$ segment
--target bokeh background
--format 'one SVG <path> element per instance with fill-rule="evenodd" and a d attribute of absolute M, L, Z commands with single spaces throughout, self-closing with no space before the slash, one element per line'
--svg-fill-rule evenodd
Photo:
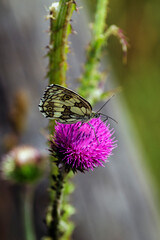
<path fill-rule="evenodd" d="M 126 100 L 127 106 L 134 123 L 135 124 L 145 152 L 145 159 L 147 166 L 153 177 L 153 180 L 156 186 L 158 197 L 160 200 L 160 173 L 159 175 L 160 167 L 160 150 L 159 146 L 160 140 L 160 130 L 159 126 L 160 110 L 159 104 L 160 100 L 159 94 L 160 88 L 160 70 L 159 66 L 160 58 L 160 48 L 159 44 L 160 40 L 160 32 L 158 28 L 160 21 L 160 16 L 159 12 L 160 2 L 158 1 L 117 1 L 113 0 L 110 3 L 109 23 L 113 22 L 119 25 L 126 33 L 129 40 L 130 47 L 129 49 L 127 66 L 121 65 L 120 60 L 121 55 L 119 46 L 113 38 L 110 42 L 109 47 L 111 59 L 115 73 L 120 84 L 123 88 L 123 93 Z"/>
<path fill-rule="evenodd" d="M 128 60 L 126 66 L 122 62 L 122 53 L 120 44 L 114 36 L 109 39 L 107 47 L 103 52 L 102 70 L 107 71 L 106 84 L 106 89 L 110 90 L 119 87 L 123 88 L 103 111 L 118 120 L 118 125 L 110 123 L 115 129 L 119 147 L 114 151 L 114 155 L 105 168 L 96 169 L 94 173 L 78 174 L 73 180 L 76 186 L 76 190 L 70 199 L 77 210 L 73 218 L 76 224 L 73 239 L 126 240 L 156 240 L 160 238 L 159 232 L 160 192 L 160 150 L 159 146 L 160 140 L 160 130 L 159 123 L 160 111 L 159 102 L 160 82 L 159 84 L 160 74 L 159 62 L 160 54 L 160 33 L 159 29 L 160 19 L 160 1 L 111 0 L 108 9 L 107 25 L 116 24 L 125 32 L 129 42 Z M 39 112 L 38 107 L 39 100 L 47 83 L 45 79 L 47 60 L 44 56 L 46 52 L 45 46 L 48 44 L 49 38 L 47 31 L 50 23 L 44 19 L 48 13 L 46 9 L 53 2 L 38 0 L 29 1 L 7 0 L 0 0 L 0 98 L 1 102 L 0 113 L 0 150 L 1 158 L 13 145 L 28 144 L 38 148 L 41 152 L 46 152 L 45 138 L 41 133 L 41 129 L 47 126 L 47 122 Z M 93 19 L 96 1 L 92 0 L 83 1 L 77 0 L 78 7 L 84 6 L 78 13 L 74 13 L 72 25 L 77 34 L 70 37 L 71 52 L 69 56 L 68 86 L 74 90 L 78 85 L 78 78 L 82 72 L 85 59 L 85 49 L 91 36 L 89 25 Z M 21 196 L 23 192 L 23 186 L 11 184 L 1 178 L 0 185 L 0 240 L 25 240 L 22 220 L 23 210 Z M 45 177 L 36 185 L 33 200 L 33 217 L 38 240 L 47 232 L 43 221 L 48 200 L 47 188 L 49 180 Z M 17 130 L 15 116 L 13 112 L 15 105 L 15 96 L 20 96 L 26 107 L 26 113 L 21 127 Z M 103 103 L 99 103 L 95 106 L 96 110 Z"/>

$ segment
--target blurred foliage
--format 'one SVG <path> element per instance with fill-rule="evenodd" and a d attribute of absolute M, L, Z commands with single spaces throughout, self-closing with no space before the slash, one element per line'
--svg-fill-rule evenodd
<path fill-rule="evenodd" d="M 160 89 L 160 69 L 159 65 L 160 61 L 160 33 L 159 29 L 160 21 L 160 1 L 158 0 L 151 1 L 143 0 L 140 1 L 136 0 L 112 0 L 109 4 L 109 14 L 107 20 L 107 25 L 115 24 L 124 30 L 129 40 L 130 48 L 129 48 L 127 65 L 122 65 L 122 51 L 116 38 L 112 37 L 109 40 L 109 53 L 114 71 L 116 77 L 123 89 L 123 93 L 125 97 L 131 116 L 137 128 L 147 157 L 146 161 L 154 180 L 157 184 L 157 192 L 160 199 L 160 160 L 160 152 L 159 148 L 160 138 L 160 126 L 159 128 L 160 110 L 159 103 L 160 99 L 159 95 Z M 93 5 L 93 1 L 88 0 L 91 9 Z"/>

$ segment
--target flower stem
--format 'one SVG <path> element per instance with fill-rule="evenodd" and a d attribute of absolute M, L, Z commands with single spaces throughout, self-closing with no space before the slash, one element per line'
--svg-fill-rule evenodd
<path fill-rule="evenodd" d="M 72 192 L 73 192 L 74 188 L 71 182 L 70 184 L 69 178 L 72 177 L 72 173 L 66 172 L 64 168 L 60 167 L 57 167 L 53 162 L 52 167 L 52 172 L 50 188 L 50 195 L 51 201 L 48 210 L 46 218 L 46 222 L 48 229 L 48 233 L 47 237 L 42 240 L 52 240 L 50 239 L 59 240 L 65 240 L 70 239 L 70 237 L 72 233 L 74 228 L 74 224 L 69 220 L 70 216 L 74 213 L 74 208 L 70 205 L 68 204 L 69 196 Z"/>
<path fill-rule="evenodd" d="M 50 16 L 49 14 L 50 22 L 50 42 L 48 47 L 49 49 L 48 53 L 49 63 L 47 76 L 49 80 L 49 84 L 53 84 L 66 85 L 67 60 L 67 55 L 69 47 L 68 44 L 68 37 L 72 30 L 70 22 L 73 11 L 76 10 L 76 5 L 74 0 L 60 0 L 59 2 L 53 3 L 50 9 Z M 56 165 L 56 157 L 53 163 L 53 157 L 50 157 L 50 164 L 51 168 L 50 175 L 50 203 L 47 214 L 46 218 L 46 222 L 48 230 L 48 235 L 46 239 L 52 239 L 56 240 L 61 239 L 65 239 L 70 236 L 73 228 L 68 219 L 71 214 L 71 209 L 68 213 L 64 206 L 67 206 L 67 198 L 63 195 L 64 185 L 64 181 L 66 174 L 61 167 Z M 51 135 L 54 135 L 55 121 L 49 121 L 49 131 Z"/>
<path fill-rule="evenodd" d="M 109 1 L 110 0 L 98 0 L 97 3 L 97 7 L 95 17 L 95 21 L 93 27 L 93 40 L 94 38 L 98 38 L 104 33 L 105 27 L 105 22 L 107 15 L 107 9 Z"/>
<path fill-rule="evenodd" d="M 48 74 L 49 82 L 50 84 L 54 83 L 62 85 L 65 85 L 66 79 L 67 63 L 67 59 L 68 47 L 69 49 L 67 38 L 68 40 L 68 35 L 70 34 L 72 29 L 71 28 L 70 21 L 72 14 L 75 9 L 75 3 L 74 1 L 66 0 L 60 0 L 57 8 L 53 3 L 50 9 L 50 42 L 48 55 L 49 57 L 49 69 Z"/>
<path fill-rule="evenodd" d="M 23 198 L 24 210 L 24 220 L 25 232 L 26 240 L 36 240 L 33 226 L 33 216 L 32 214 L 33 210 L 32 212 L 33 200 L 33 188 L 32 186 L 28 187 L 30 186 L 25 186 Z"/>
<path fill-rule="evenodd" d="M 52 218 L 48 228 L 49 234 L 50 237 L 55 240 L 58 240 L 60 236 L 60 227 L 59 229 L 61 214 L 61 201 L 62 193 L 64 182 L 64 172 L 60 170 L 56 178 L 55 175 L 52 176 L 53 180 L 53 185 L 50 187 L 55 191 L 55 195 L 52 203 L 52 207 L 51 214 Z"/>
<path fill-rule="evenodd" d="M 105 22 L 107 14 L 107 12 L 108 0 L 98 0 L 96 9 L 95 20 L 93 24 L 92 34 L 92 38 L 87 50 L 87 59 L 84 68 L 84 72 L 82 77 L 81 80 L 82 83 L 80 88 L 79 89 L 79 93 L 89 100 L 91 104 L 92 104 L 95 94 L 91 91 L 97 89 L 98 84 L 101 77 L 101 75 L 97 69 L 98 68 L 102 47 L 104 45 L 105 41 L 104 33 L 105 31 Z M 88 96 L 88 93 L 88 89 L 90 89 L 90 92 Z"/>
<path fill-rule="evenodd" d="M 50 41 L 48 54 L 47 54 L 49 59 L 49 63 L 47 76 L 49 80 L 49 84 L 53 84 L 65 85 L 66 83 L 67 60 L 68 46 L 68 37 L 71 32 L 72 29 L 70 24 L 70 20 L 73 12 L 76 8 L 75 2 L 72 0 L 60 0 L 58 5 L 52 4 L 50 8 L 50 16 L 49 14 L 50 22 Z M 49 124 L 49 129 L 51 133 L 52 135 L 54 131 L 54 121 L 50 121 Z"/>

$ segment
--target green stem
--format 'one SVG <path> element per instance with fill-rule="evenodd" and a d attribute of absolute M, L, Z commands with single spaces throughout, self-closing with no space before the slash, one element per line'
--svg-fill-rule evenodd
<path fill-rule="evenodd" d="M 102 33 L 103 35 L 105 28 L 105 22 L 107 15 L 107 9 L 109 1 L 110 0 L 98 0 L 97 3 L 97 7 L 96 11 L 95 20 L 93 27 L 93 38 L 97 38 L 101 36 Z"/>
<path fill-rule="evenodd" d="M 23 202 L 24 206 L 24 220 L 25 232 L 26 240 L 36 240 L 34 231 L 33 222 L 32 208 L 33 204 L 33 187 L 31 186 L 26 186 L 24 190 Z"/>
<path fill-rule="evenodd" d="M 49 63 L 47 76 L 49 80 L 49 84 L 53 84 L 65 85 L 66 83 L 67 60 L 68 46 L 68 36 L 71 32 L 72 28 L 71 30 L 70 20 L 73 12 L 76 8 L 75 2 L 72 0 L 60 0 L 57 8 L 53 3 L 50 9 L 50 40 L 48 56 L 49 58 Z M 51 134 L 53 134 L 55 125 L 54 121 L 50 121 L 49 124 L 49 130 Z"/>
<path fill-rule="evenodd" d="M 61 233 L 60 231 L 59 224 L 60 226 L 61 214 L 62 214 L 61 211 L 62 191 L 63 191 L 64 179 L 65 175 L 63 171 L 59 169 L 59 172 L 57 176 L 55 178 L 55 175 L 52 176 L 52 183 L 51 187 L 55 192 L 52 204 L 52 208 L 51 213 L 52 218 L 48 228 L 49 234 L 49 235 L 52 239 L 57 240 L 59 239 Z"/>
<path fill-rule="evenodd" d="M 95 20 L 93 24 L 93 31 L 92 39 L 88 47 L 87 52 L 87 59 L 84 68 L 84 72 L 82 78 L 82 83 L 78 93 L 82 94 L 85 98 L 87 98 L 92 102 L 93 97 L 94 95 L 92 91 L 93 90 L 97 88 L 99 80 L 100 80 L 101 76 L 97 69 L 98 68 L 102 47 L 104 45 L 105 37 L 104 39 L 105 23 L 107 12 L 108 0 L 98 0 L 97 3 L 96 13 L 95 16 Z M 88 87 L 90 90 L 90 95 L 88 95 Z"/>
<path fill-rule="evenodd" d="M 68 40 L 68 36 L 71 32 L 71 28 L 70 21 L 72 14 L 75 9 L 75 5 L 74 1 L 66 0 L 60 0 L 59 2 L 59 6 L 56 10 L 53 4 L 50 8 L 50 37 L 49 54 L 48 52 L 49 60 L 49 70 L 48 72 L 49 84 L 56 83 L 56 84 L 65 85 L 66 79 L 67 63 L 67 59 L 68 47 L 69 49 L 67 38 Z"/>
<path fill-rule="evenodd" d="M 48 56 L 49 58 L 49 64 L 48 68 L 49 68 L 47 76 L 49 80 L 49 84 L 53 84 L 66 85 L 67 60 L 67 55 L 69 47 L 68 44 L 68 37 L 72 30 L 70 23 L 71 17 L 73 12 L 76 8 L 76 4 L 75 4 L 74 0 L 60 0 L 58 4 L 54 2 L 50 8 L 50 40 Z M 67 174 L 60 168 L 55 165 L 56 159 L 52 157 L 50 157 L 51 165 L 50 163 L 51 168 L 50 175 L 50 203 L 47 214 L 46 218 L 46 222 L 48 230 L 48 235 L 49 239 L 57 240 L 65 236 L 66 231 L 62 229 L 60 225 L 62 221 L 63 217 L 63 208 L 62 203 L 64 183 L 64 179 Z M 51 135 L 54 135 L 55 121 L 49 121 L 49 131 Z M 67 218 L 66 223 L 69 229 L 69 221 Z"/>

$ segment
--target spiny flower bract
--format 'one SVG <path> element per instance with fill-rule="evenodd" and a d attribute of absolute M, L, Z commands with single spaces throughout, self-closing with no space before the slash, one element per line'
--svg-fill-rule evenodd
<path fill-rule="evenodd" d="M 50 150 L 54 156 L 58 157 L 57 165 L 62 164 L 66 170 L 72 170 L 74 173 L 78 170 L 83 172 L 90 169 L 92 170 L 96 167 L 103 166 L 103 162 L 106 162 L 109 156 L 112 155 L 112 150 L 117 147 L 115 137 L 113 137 L 114 129 L 110 129 L 110 125 L 105 123 L 99 118 L 95 119 L 91 119 L 88 123 L 84 123 L 78 122 L 74 124 L 65 124 L 57 123 L 55 129 L 55 133 L 53 137 L 50 141 Z"/>

